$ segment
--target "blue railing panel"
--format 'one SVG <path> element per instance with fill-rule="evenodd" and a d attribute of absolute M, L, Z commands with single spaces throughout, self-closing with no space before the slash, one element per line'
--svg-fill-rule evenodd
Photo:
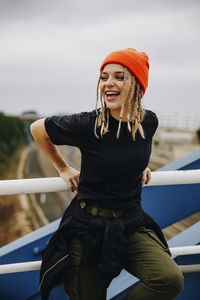
<path fill-rule="evenodd" d="M 0 275 L 0 299 L 5 300 L 9 300 L 13 299 L 20 300 L 26 300 L 31 296 L 39 293 L 39 271 L 31 271 L 27 272 L 22 272 L 18 273 L 4 274 Z M 14 263 L 34 261 L 41 260 L 41 254 L 37 253 L 36 249 L 44 249 L 51 235 L 48 235 L 24 246 L 8 253 L 5 255 L 0 257 L 0 264 L 9 264 Z"/>
<path fill-rule="evenodd" d="M 38 293 L 39 291 L 38 285 L 39 283 L 39 271 L 29 271 L 31 272 L 26 272 L 7 274 L 0 275 L 0 299 L 5 300 L 27 300 L 33 295 Z"/>
<path fill-rule="evenodd" d="M 145 211 L 153 217 L 158 223 L 162 228 L 166 227 L 191 215 L 199 211 L 200 211 L 200 197 L 199 199 L 200 191 L 200 184 L 184 184 L 186 185 L 157 186 L 147 187 L 143 189 L 142 194 L 142 205 Z"/>

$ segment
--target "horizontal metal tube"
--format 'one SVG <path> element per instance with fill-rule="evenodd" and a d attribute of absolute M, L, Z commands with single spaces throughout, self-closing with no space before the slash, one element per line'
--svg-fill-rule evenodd
<path fill-rule="evenodd" d="M 179 265 L 179 267 L 183 274 L 184 273 L 193 273 L 200 272 L 200 264 L 196 264 L 192 265 Z"/>
<path fill-rule="evenodd" d="M 5 274 L 12 273 L 29 271 L 40 270 L 41 265 L 41 261 L 34 261 L 32 262 L 17 263 L 11 264 L 0 265 L 0 274 Z M 173 256 L 178 255 L 182 255 L 199 254 L 200 252 L 200 248 L 199 244 L 194 246 L 176 247 L 170 248 L 170 250 Z M 184 273 L 193 272 L 199 272 L 200 270 L 200 265 L 190 265 L 188 266 L 179 266 Z"/>
<path fill-rule="evenodd" d="M 64 191 L 68 190 L 67 184 L 65 182 L 61 177 L 53 177 L 51 178 L 40 178 L 28 179 L 6 180 L 0 180 L 0 195 L 24 194 L 31 193 L 38 193 L 57 192 Z M 200 170 L 188 170 L 184 171 L 180 170 L 178 171 L 172 171 L 152 172 L 151 176 L 151 180 L 147 186 L 171 185 L 187 184 L 191 184 L 200 183 Z"/>
<path fill-rule="evenodd" d="M 40 270 L 41 265 L 41 261 L 36 261 L 34 262 L 20 263 L 1 265 L 0 268 L 0 274 L 7 274 L 20 272 L 24 272 L 31 271 Z M 200 264 L 195 264 L 193 265 L 179 265 L 179 267 L 183 273 L 191 273 L 200 272 Z"/>
<path fill-rule="evenodd" d="M 196 254 L 200 254 L 200 245 L 195 245 L 197 246 L 188 246 L 176 247 L 170 248 L 170 250 L 173 256 L 184 255 Z"/>
<path fill-rule="evenodd" d="M 32 261 L 34 262 L 30 262 L 18 263 L 10 264 L 0 265 L 0 274 L 5 274 L 21 272 L 32 271 L 36 270 L 40 270 L 41 265 L 41 261 Z"/>

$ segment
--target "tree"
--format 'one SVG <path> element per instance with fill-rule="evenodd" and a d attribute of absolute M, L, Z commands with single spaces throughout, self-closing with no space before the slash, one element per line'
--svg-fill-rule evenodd
<path fill-rule="evenodd" d="M 198 129 L 197 129 L 196 133 L 199 144 L 200 142 L 200 128 Z"/>

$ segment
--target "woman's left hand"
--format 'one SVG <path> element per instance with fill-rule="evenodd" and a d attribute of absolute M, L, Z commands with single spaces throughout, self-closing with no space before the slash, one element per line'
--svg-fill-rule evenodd
<path fill-rule="evenodd" d="M 147 168 L 143 171 L 142 182 L 142 187 L 146 184 L 148 184 L 151 178 L 151 170 L 148 168 Z"/>

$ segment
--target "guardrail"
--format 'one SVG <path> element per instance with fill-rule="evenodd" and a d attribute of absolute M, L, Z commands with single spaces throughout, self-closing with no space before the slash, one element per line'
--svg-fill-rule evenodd
<path fill-rule="evenodd" d="M 7 180 L 0 180 L 0 195 L 5 195 L 35 193 L 60 192 L 68 190 L 67 184 L 65 182 L 61 177 L 55 177 L 53 178 L 41 178 L 29 179 Z M 147 186 L 169 185 L 186 184 L 191 184 L 200 183 L 200 170 L 188 170 L 184 171 L 180 170 L 178 171 L 170 171 L 152 172 L 151 182 Z M 41 261 L 35 261 L 33 262 L 28 262 L 11 264 L 1 265 L 0 268 L 0 274 L 4 274 L 37 270 L 39 270 L 41 266 Z M 188 246 L 182 247 L 169 248 L 173 256 L 182 255 L 196 254 L 200 254 L 200 246 Z M 200 272 L 200 265 L 179 266 L 182 272 Z"/>
<path fill-rule="evenodd" d="M 35 261 L 33 262 L 29 262 L 10 264 L 0 265 L 0 274 L 4 274 L 29 271 L 39 270 L 41 266 L 41 261 Z M 200 254 L 200 246 L 195 246 L 176 247 L 170 248 L 172 255 L 173 256 L 181 255 Z M 198 265 L 189 265 L 191 266 L 185 265 L 179 266 L 181 270 L 185 273 L 194 272 L 200 272 L 200 264 L 196 264 Z"/>
<path fill-rule="evenodd" d="M 6 180 L 0 180 L 0 195 L 24 194 L 33 193 L 59 192 L 68 190 L 67 184 L 65 182 L 61 177 L 54 177 L 52 178 L 40 178 L 28 179 Z M 181 170 L 177 171 L 169 171 L 151 172 L 151 181 L 145 186 L 175 185 L 186 184 L 191 184 L 200 183 L 200 170 Z"/>

